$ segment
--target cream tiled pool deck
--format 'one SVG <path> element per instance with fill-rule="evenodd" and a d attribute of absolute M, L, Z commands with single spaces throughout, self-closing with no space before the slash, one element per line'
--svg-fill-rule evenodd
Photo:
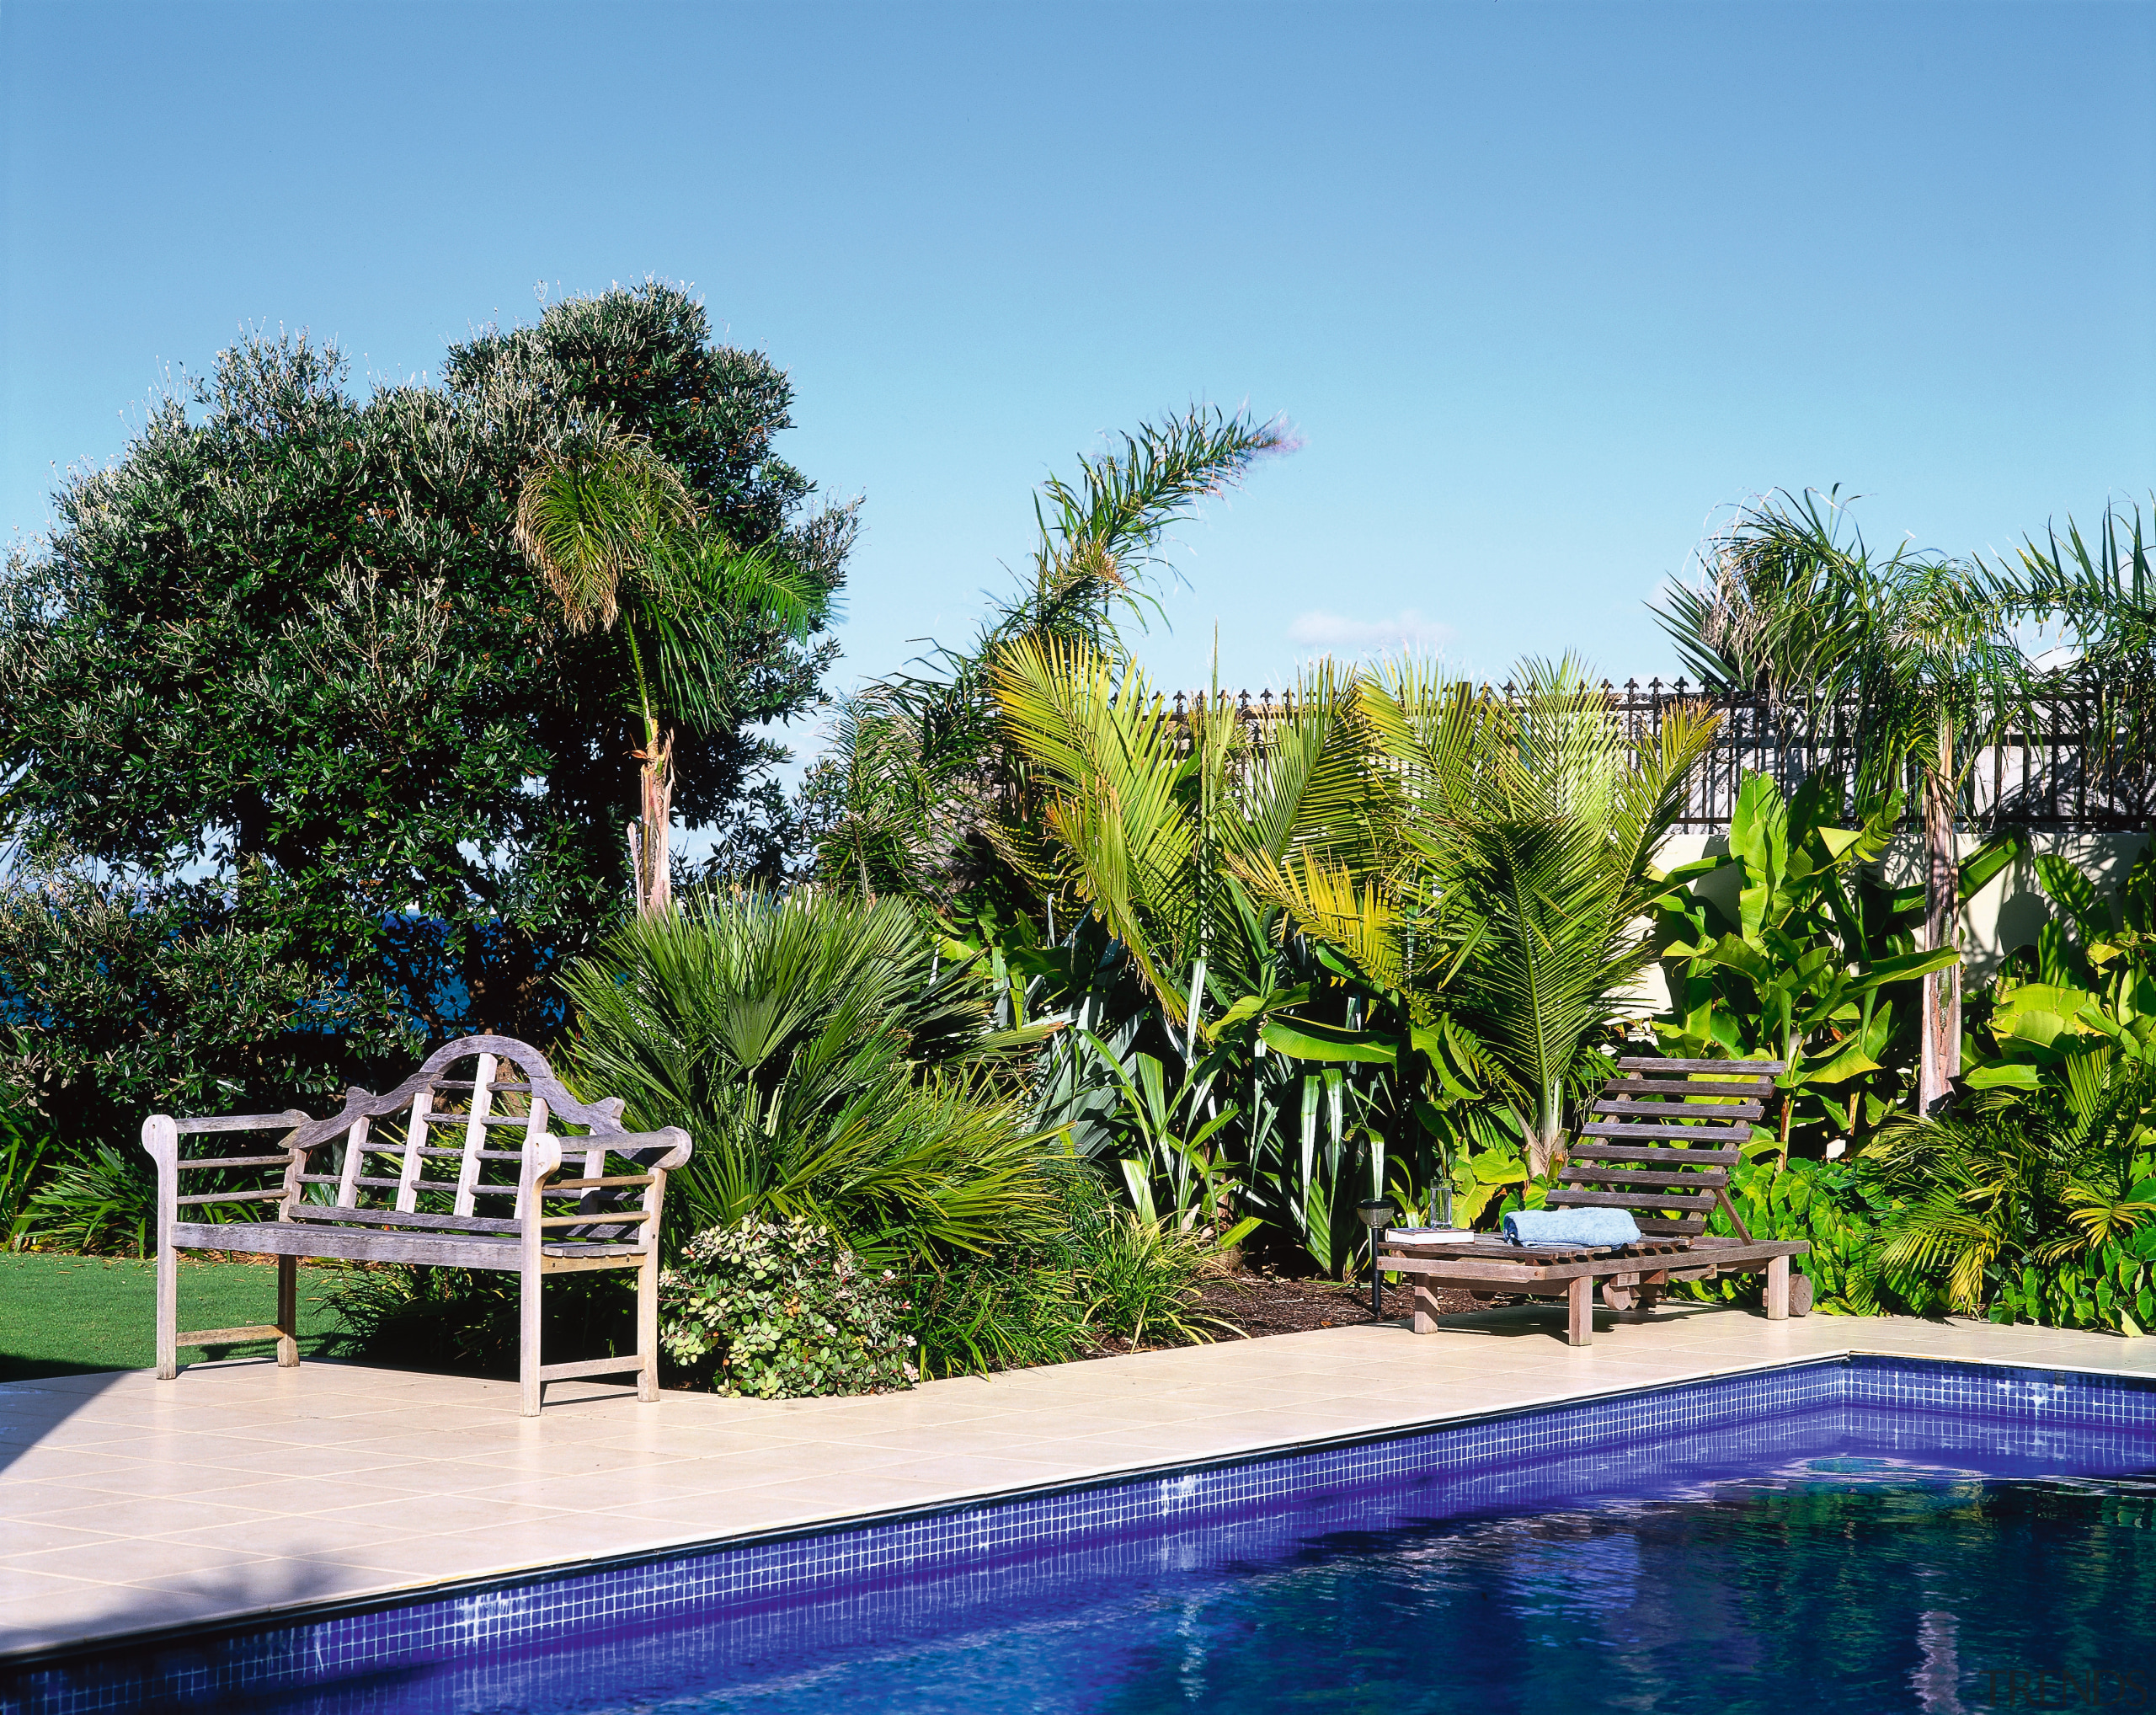
<path fill-rule="evenodd" d="M 281 1371 L 267 1361 L 197 1365 L 162 1385 L 142 1370 L 0 1385 L 0 1655 L 520 1572 L 1340 1439 L 1854 1351 L 2156 1376 L 2156 1341 L 1958 1322 L 1815 1317 L 1777 1323 L 1739 1309 L 1668 1309 L 1651 1324 L 1601 1324 L 1591 1347 L 1563 1344 L 1561 1305 L 1447 1317 L 1430 1337 L 1377 1323 L 927 1384 L 905 1395 L 769 1403 L 674 1392 L 648 1406 L 605 1384 L 557 1384 L 540 1418 L 520 1418 L 515 1385 L 323 1362 Z"/>

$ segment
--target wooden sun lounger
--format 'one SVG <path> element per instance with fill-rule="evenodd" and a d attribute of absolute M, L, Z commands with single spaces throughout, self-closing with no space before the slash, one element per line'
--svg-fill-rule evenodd
<path fill-rule="evenodd" d="M 546 1381 L 633 1371 L 642 1401 L 657 1399 L 659 1233 L 667 1174 L 690 1157 L 691 1137 L 678 1127 L 638 1135 L 624 1130 L 619 1098 L 586 1105 L 562 1087 L 538 1050 L 511 1039 L 478 1034 L 445 1044 L 398 1088 L 381 1096 L 351 1088 L 339 1114 L 317 1120 L 302 1112 L 189 1119 L 153 1114 L 142 1126 L 142 1141 L 158 1168 L 156 1368 L 161 1381 L 176 1377 L 178 1348 L 275 1338 L 280 1367 L 297 1365 L 296 1259 L 305 1257 L 500 1270 L 520 1274 L 520 1408 L 536 1416 Z M 625 1268 L 638 1271 L 635 1355 L 547 1365 L 541 1363 L 540 1282 L 551 1273 Z M 176 1253 L 189 1248 L 275 1256 L 278 1264 L 278 1312 L 275 1324 L 183 1333 L 177 1326 Z M 275 1205 L 270 1218 L 207 1222 L 193 1217 L 197 1207 Z M 225 1183 L 182 1196 L 182 1174 L 216 1172 Z M 209 1134 L 207 1153 L 182 1154 L 182 1137 Z M 246 1135 L 265 1130 L 284 1134 L 265 1150 Z M 402 1111 L 401 1136 L 375 1125 Z M 448 1077 L 460 1061 L 472 1062 L 466 1077 Z"/>
<path fill-rule="evenodd" d="M 1460 1285 L 1483 1298 L 1510 1294 L 1567 1299 L 1569 1343 L 1584 1346 L 1593 1340 L 1593 1296 L 1598 1281 L 1607 1308 L 1648 1317 L 1669 1283 L 1764 1269 L 1766 1317 L 1773 1320 L 1809 1312 L 1811 1281 L 1790 1272 L 1790 1259 L 1809 1253 L 1806 1242 L 1753 1240 L 1728 1196 L 1729 1171 L 1783 1067 L 1782 1062 L 1625 1058 L 1600 1094 L 1547 1199 L 1547 1206 L 1617 1207 L 1632 1211 L 1642 1242 L 1613 1250 L 1517 1246 L 1494 1234 L 1469 1242 L 1428 1242 L 1390 1237 L 1379 1246 L 1382 1269 L 1415 1277 L 1413 1329 L 1435 1332 L 1434 1285 Z M 1736 1237 L 1705 1233 L 1708 1215 L 1717 1205 L 1728 1213 Z"/>

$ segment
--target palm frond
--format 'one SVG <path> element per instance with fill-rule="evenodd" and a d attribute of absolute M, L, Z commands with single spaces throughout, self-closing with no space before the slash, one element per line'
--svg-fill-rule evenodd
<path fill-rule="evenodd" d="M 518 497 L 513 538 L 558 603 L 570 630 L 611 627 L 618 616 L 621 585 L 643 566 L 654 544 L 694 526 L 697 509 L 679 473 L 641 438 L 609 435 L 579 444 L 523 476 Z"/>

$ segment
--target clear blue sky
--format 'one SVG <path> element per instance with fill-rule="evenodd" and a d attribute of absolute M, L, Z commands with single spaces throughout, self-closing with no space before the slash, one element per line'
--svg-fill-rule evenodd
<path fill-rule="evenodd" d="M 1683 564 L 1716 508 L 1775 486 L 1844 484 L 1871 536 L 1967 553 L 2156 484 L 2156 6 L 2143 5 L 1238 5 L 42 4 L 7 0 L 0 13 L 5 213 L 0 222 L 0 527 L 40 528 L 61 467 L 113 457 L 164 376 L 205 367 L 244 325 L 304 327 L 342 344 L 360 378 L 428 371 L 474 324 L 532 316 L 535 283 L 574 292 L 655 274 L 691 283 L 733 341 L 766 350 L 798 384 L 798 424 L 782 450 L 833 494 L 866 495 L 841 677 L 890 671 L 921 637 L 965 635 L 980 596 L 1029 549 L 1031 486 L 1109 430 L 1200 398 L 1290 418 L 1305 443 L 1182 535 L 1189 582 L 1144 654 L 1161 677 L 1198 681 L 1217 630 L 1225 679 L 1255 685 L 1328 641 L 1352 650 L 1405 635 L 1480 671 L 1525 653 L 1577 649 L 1613 676 L 1672 666 L 1641 601 Z"/>

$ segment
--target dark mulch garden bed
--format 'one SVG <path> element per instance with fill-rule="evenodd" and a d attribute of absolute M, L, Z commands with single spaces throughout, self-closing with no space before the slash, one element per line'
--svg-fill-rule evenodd
<path fill-rule="evenodd" d="M 1292 1279 L 1267 1274 L 1236 1274 L 1202 1283 L 1201 1314 L 1219 1319 L 1251 1338 L 1367 1323 L 1373 1320 L 1368 1281 L 1357 1285 L 1320 1278 Z M 1441 1313 L 1454 1313 L 1488 1307 L 1461 1289 L 1439 1286 L 1435 1290 Z M 1405 1284 L 1388 1285 L 1383 1300 L 1386 1320 L 1405 1317 L 1411 1310 L 1411 1290 Z"/>

